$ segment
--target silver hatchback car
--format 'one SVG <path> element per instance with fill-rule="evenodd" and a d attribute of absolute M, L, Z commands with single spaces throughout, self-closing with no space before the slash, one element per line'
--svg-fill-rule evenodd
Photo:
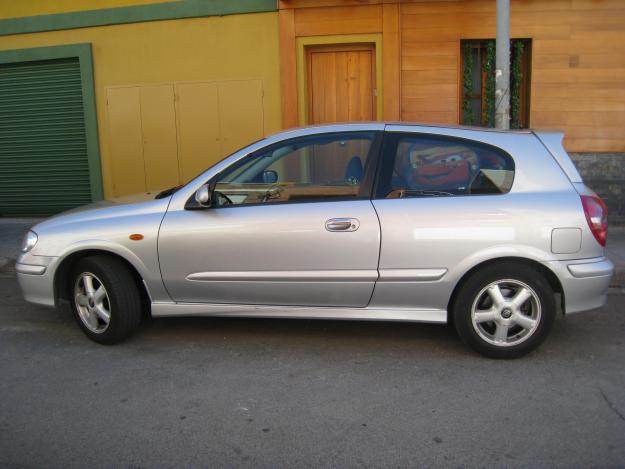
<path fill-rule="evenodd" d="M 183 186 L 139 198 L 120 198 L 67 212 L 38 224 L 26 235 L 16 269 L 25 300 L 54 307 L 62 298 L 69 301 L 79 326 L 90 339 L 103 344 L 119 343 L 137 329 L 143 313 L 149 310 L 153 316 L 234 316 L 412 321 L 453 324 L 463 341 L 485 356 L 503 358 L 518 357 L 536 348 L 548 334 L 557 312 L 570 314 L 603 306 L 614 265 L 604 257 L 607 229 L 607 209 L 601 199 L 586 186 L 562 146 L 562 133 L 523 131 L 506 132 L 455 127 L 374 123 L 359 123 L 303 128 L 272 135 L 233 154 Z"/>

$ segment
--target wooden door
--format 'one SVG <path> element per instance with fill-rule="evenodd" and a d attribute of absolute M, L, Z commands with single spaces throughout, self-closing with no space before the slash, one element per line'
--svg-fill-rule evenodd
<path fill-rule="evenodd" d="M 308 118 L 309 124 L 354 121 L 371 121 L 376 119 L 375 74 L 375 49 L 373 44 L 355 44 L 335 46 L 315 46 L 307 48 L 308 82 Z"/>

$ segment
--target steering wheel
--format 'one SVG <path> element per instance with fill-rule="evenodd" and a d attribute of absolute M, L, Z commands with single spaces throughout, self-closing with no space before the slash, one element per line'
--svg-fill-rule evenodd
<path fill-rule="evenodd" d="M 272 199 L 275 199 L 280 198 L 281 193 L 284 191 L 284 187 L 283 187 L 279 185 L 272 185 L 265 193 L 263 196 L 261 201 L 264 203 Z"/>

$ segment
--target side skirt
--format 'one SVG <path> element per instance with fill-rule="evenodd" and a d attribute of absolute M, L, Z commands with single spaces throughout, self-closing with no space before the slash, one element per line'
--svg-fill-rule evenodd
<path fill-rule="evenodd" d="M 188 303 L 175 303 L 153 302 L 151 305 L 153 317 L 181 316 L 204 316 L 282 318 L 309 319 L 365 320 L 398 321 L 403 321 L 437 323 L 447 323 L 447 312 L 443 310 L 376 308 L 309 307 L 291 306 L 257 305 L 216 304 Z"/>

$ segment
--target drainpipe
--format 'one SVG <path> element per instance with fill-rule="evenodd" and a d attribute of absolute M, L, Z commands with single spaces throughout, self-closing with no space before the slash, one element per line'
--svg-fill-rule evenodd
<path fill-rule="evenodd" d="M 497 0 L 496 23 L 496 53 L 495 106 L 495 127 L 499 129 L 509 129 L 510 121 L 510 30 L 510 0 Z"/>

